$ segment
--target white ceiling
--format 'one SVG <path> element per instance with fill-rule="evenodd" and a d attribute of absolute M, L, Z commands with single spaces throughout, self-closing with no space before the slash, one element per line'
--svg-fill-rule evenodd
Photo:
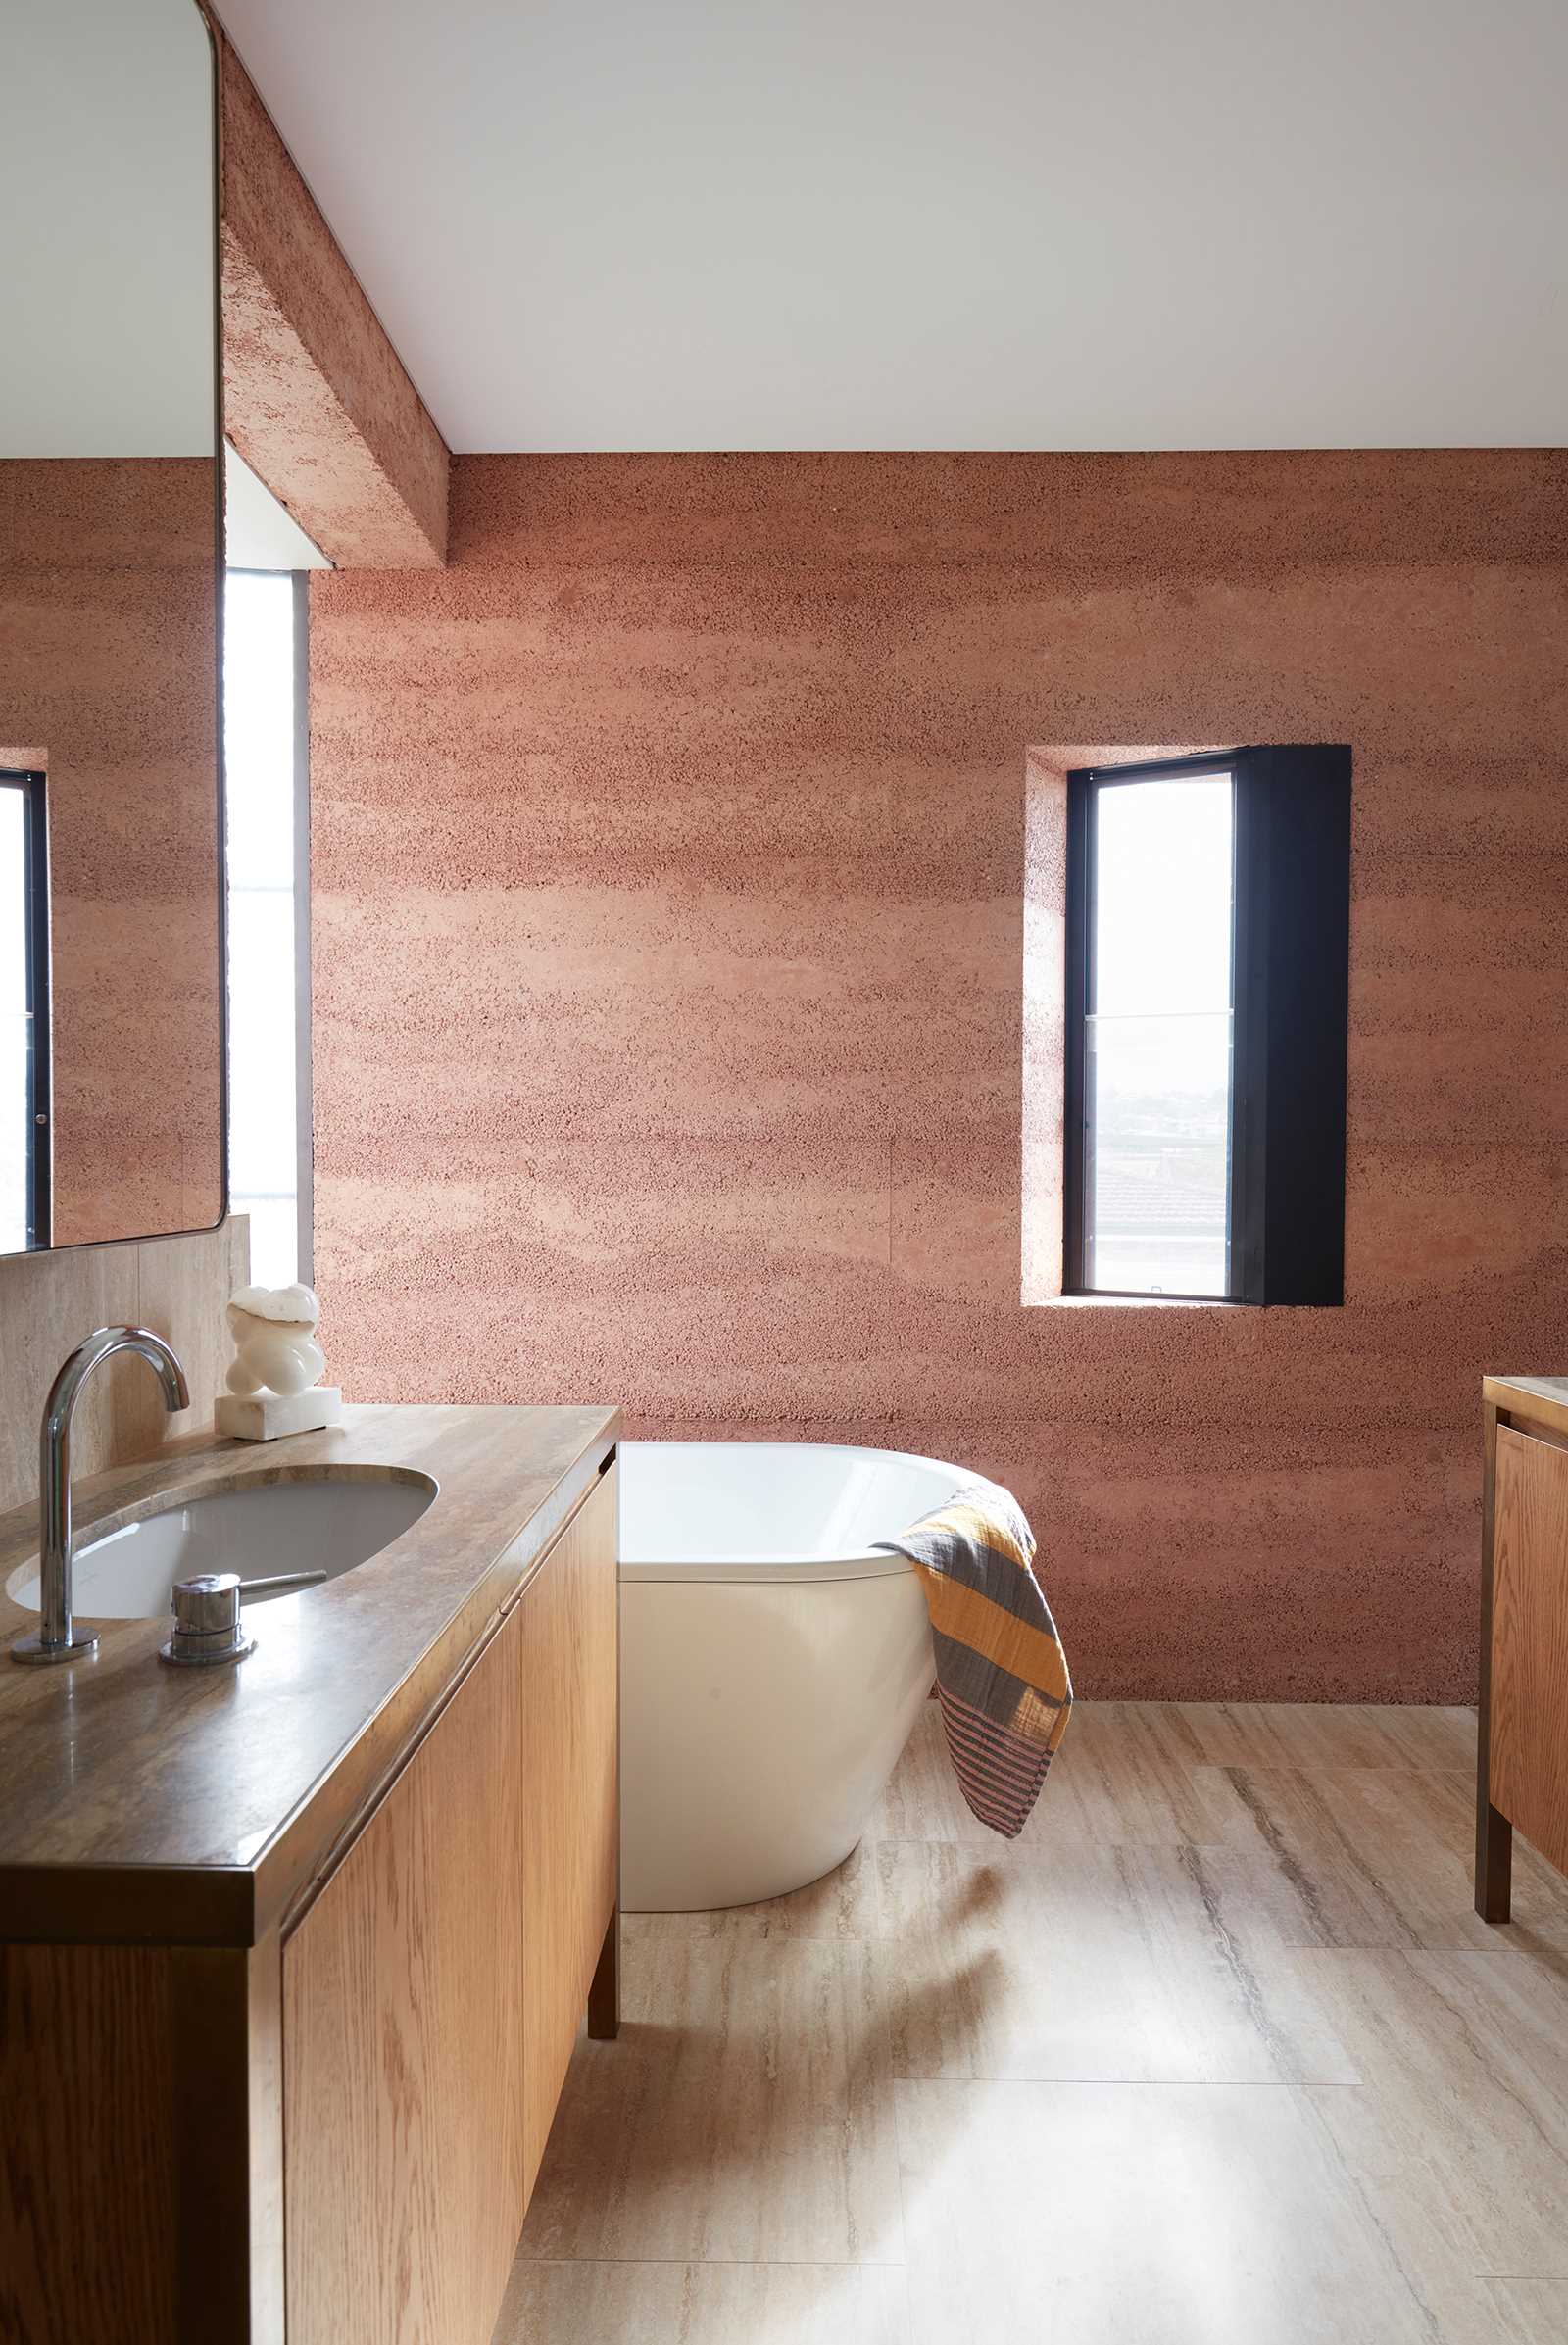
<path fill-rule="evenodd" d="M 1568 4 L 1554 0 L 221 0 L 221 12 L 286 139 L 450 443 L 458 450 L 1124 448 L 1560 443 L 1568 440 Z"/>

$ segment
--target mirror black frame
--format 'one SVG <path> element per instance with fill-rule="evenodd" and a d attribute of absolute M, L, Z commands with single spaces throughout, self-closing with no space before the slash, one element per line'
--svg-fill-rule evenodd
<path fill-rule="evenodd" d="M 0 791 L 17 791 L 22 797 L 24 951 L 26 974 L 28 1031 L 26 1060 L 26 1252 L 51 1250 L 50 1227 L 52 1179 L 52 1032 L 50 1018 L 49 891 L 46 775 L 38 770 L 5 768 L 0 774 Z"/>

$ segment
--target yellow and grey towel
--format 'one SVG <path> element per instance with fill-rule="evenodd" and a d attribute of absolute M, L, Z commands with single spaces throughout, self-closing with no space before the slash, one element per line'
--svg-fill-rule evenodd
<path fill-rule="evenodd" d="M 938 1692 L 951 1756 L 967 1804 L 981 1821 L 1011 1839 L 1027 1821 L 1067 1724 L 1073 1697 L 1065 1656 L 1035 1570 L 1035 1539 L 1020 1507 L 1001 1486 L 977 1483 L 897 1538 L 876 1543 L 906 1556 L 921 1579 L 933 1630 Z"/>

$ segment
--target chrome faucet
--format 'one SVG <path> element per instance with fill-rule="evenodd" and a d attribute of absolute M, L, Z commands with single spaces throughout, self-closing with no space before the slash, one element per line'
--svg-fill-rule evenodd
<path fill-rule="evenodd" d="M 71 1433 L 75 1405 L 86 1383 L 99 1366 L 121 1352 L 135 1353 L 157 1373 L 170 1413 L 189 1407 L 189 1392 L 180 1363 L 169 1343 L 156 1333 L 127 1325 L 100 1328 L 74 1351 L 58 1373 L 48 1396 L 40 1430 L 39 1466 L 40 1539 L 40 1630 L 15 1639 L 10 1650 L 14 1662 L 33 1664 L 67 1661 L 94 1651 L 100 1639 L 95 1632 L 77 1630 L 73 1619 L 73 1543 L 71 1488 Z"/>

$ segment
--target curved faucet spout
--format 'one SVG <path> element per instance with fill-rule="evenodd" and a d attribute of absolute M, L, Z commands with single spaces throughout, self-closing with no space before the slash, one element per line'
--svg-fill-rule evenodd
<path fill-rule="evenodd" d="M 13 1661 L 34 1663 L 69 1660 L 94 1650 L 99 1640 L 96 1633 L 77 1630 L 73 1617 L 73 1538 L 71 1490 L 71 1437 L 75 1406 L 88 1380 L 103 1363 L 122 1352 L 141 1357 L 156 1372 L 170 1413 L 189 1407 L 188 1386 L 179 1361 L 170 1344 L 155 1332 L 127 1325 L 100 1328 L 73 1352 L 54 1379 L 43 1412 L 39 1451 L 40 1555 L 40 1629 L 14 1641 L 11 1650 Z"/>

